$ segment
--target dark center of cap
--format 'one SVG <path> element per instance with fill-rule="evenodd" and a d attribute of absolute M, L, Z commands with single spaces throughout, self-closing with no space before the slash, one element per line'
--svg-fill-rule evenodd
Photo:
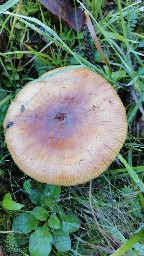
<path fill-rule="evenodd" d="M 58 112 L 55 117 L 55 120 L 56 118 L 59 122 L 63 122 L 66 118 L 67 120 L 67 115 L 61 112 Z"/>
<path fill-rule="evenodd" d="M 27 126 L 26 130 L 29 135 L 29 137 L 33 137 L 35 139 L 41 144 L 46 146 L 47 145 L 49 149 L 53 150 L 56 149 L 56 150 L 60 148 L 64 150 L 70 148 L 74 145 L 75 146 L 75 142 L 78 135 L 77 134 L 84 125 L 85 99 L 84 97 L 80 97 L 75 95 L 73 96 L 69 96 L 61 97 L 58 102 L 54 99 L 51 104 L 45 105 L 45 108 L 40 108 L 32 113 L 27 118 Z M 24 113 L 26 114 L 26 110 Z M 55 104 L 52 103 L 55 102 Z"/>

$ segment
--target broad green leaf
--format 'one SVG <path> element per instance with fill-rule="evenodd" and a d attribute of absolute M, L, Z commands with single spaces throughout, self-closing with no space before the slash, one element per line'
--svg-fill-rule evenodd
<path fill-rule="evenodd" d="M 39 227 L 31 234 L 29 242 L 29 248 L 30 256 L 48 256 L 51 250 L 52 246 L 52 237 L 47 227 L 45 226 L 41 227 Z"/>
<path fill-rule="evenodd" d="M 40 203 L 41 193 L 41 189 L 40 191 L 34 188 L 32 188 L 31 190 L 30 188 L 29 194 L 31 202 L 36 205 L 39 205 Z"/>
<path fill-rule="evenodd" d="M 48 220 L 49 227 L 53 229 L 59 229 L 61 225 L 60 226 L 60 222 L 58 218 L 55 214 L 51 214 L 50 218 Z"/>
<path fill-rule="evenodd" d="M 70 250 L 71 248 L 71 240 L 68 234 L 65 234 L 61 232 L 56 234 L 55 234 L 53 242 L 53 244 L 59 252 L 65 252 Z"/>
<path fill-rule="evenodd" d="M 61 188 L 60 186 L 46 185 L 45 185 L 44 189 L 41 194 L 41 199 L 40 197 L 41 204 L 42 206 L 51 208 L 52 210 L 55 206 L 56 208 L 57 202 L 58 202 L 60 198 Z"/>
<path fill-rule="evenodd" d="M 48 217 L 49 213 L 48 212 L 45 208 L 41 206 L 38 206 L 34 208 L 31 212 L 35 217 L 36 219 L 42 221 L 46 221 Z"/>
<path fill-rule="evenodd" d="M 15 218 L 13 222 L 12 229 L 17 232 L 20 232 L 26 234 L 30 232 L 37 227 L 38 223 L 38 221 L 32 214 L 27 212 L 28 213 L 23 213 L 19 215 L 19 216 Z"/>
<path fill-rule="evenodd" d="M 7 193 L 4 197 L 2 203 L 2 205 L 5 209 L 10 210 L 20 210 L 23 206 L 24 208 L 24 205 L 19 203 L 16 203 L 16 202 L 12 200 L 12 197 L 10 193 Z"/>
<path fill-rule="evenodd" d="M 66 214 L 68 215 L 63 215 L 62 218 L 62 229 L 64 233 L 72 233 L 76 231 L 80 228 L 80 221 L 76 215 L 74 214 Z"/>
<path fill-rule="evenodd" d="M 59 198 L 61 191 L 61 187 L 60 186 L 46 185 L 45 184 L 44 190 L 44 194 L 47 195 L 54 197 L 54 199 L 59 199 Z"/>

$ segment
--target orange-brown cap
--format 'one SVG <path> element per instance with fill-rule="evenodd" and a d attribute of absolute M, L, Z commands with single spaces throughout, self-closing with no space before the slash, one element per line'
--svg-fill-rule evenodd
<path fill-rule="evenodd" d="M 126 138 L 127 132 L 127 125 L 125 109 L 119 97 L 114 89 L 105 79 L 86 68 L 70 66 L 56 69 L 47 73 L 38 80 L 28 83 L 18 94 L 10 106 L 6 115 L 4 122 L 5 135 L 7 146 L 15 163 L 27 175 L 41 182 L 50 184 L 66 186 L 84 183 L 98 176 L 105 171 L 118 154 Z"/>

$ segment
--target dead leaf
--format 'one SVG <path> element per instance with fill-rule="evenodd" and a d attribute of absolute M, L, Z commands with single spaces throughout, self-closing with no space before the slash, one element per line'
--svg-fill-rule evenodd
<path fill-rule="evenodd" d="M 80 31 L 82 28 L 84 24 L 85 20 L 84 14 L 80 6 L 78 6 L 74 7 L 71 2 L 70 0 L 40 0 L 41 4 L 45 6 L 50 12 L 59 18 L 63 20 L 62 21 L 66 23 L 72 28 L 76 31 Z"/>
<path fill-rule="evenodd" d="M 95 46 L 104 62 L 109 68 L 109 70 L 110 68 L 111 70 L 110 65 L 106 57 L 105 56 L 101 46 L 99 42 L 98 37 L 97 37 L 92 23 L 89 15 L 86 11 L 84 14 L 85 14 L 86 20 L 86 24 L 88 28 L 92 38 L 94 42 Z"/>

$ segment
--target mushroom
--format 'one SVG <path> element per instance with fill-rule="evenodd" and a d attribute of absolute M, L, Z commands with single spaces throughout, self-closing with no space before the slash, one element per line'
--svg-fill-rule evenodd
<path fill-rule="evenodd" d="M 69 186 L 84 183 L 98 176 L 105 171 L 116 157 L 122 147 L 127 135 L 127 125 L 125 109 L 119 97 L 114 89 L 104 78 L 88 69 L 77 66 L 69 66 L 56 69 L 45 74 L 40 79 L 28 83 L 17 95 L 11 104 L 9 108 L 4 121 L 5 137 L 8 148 L 13 159 L 16 164 L 24 173 L 40 182 L 57 185 Z"/>

